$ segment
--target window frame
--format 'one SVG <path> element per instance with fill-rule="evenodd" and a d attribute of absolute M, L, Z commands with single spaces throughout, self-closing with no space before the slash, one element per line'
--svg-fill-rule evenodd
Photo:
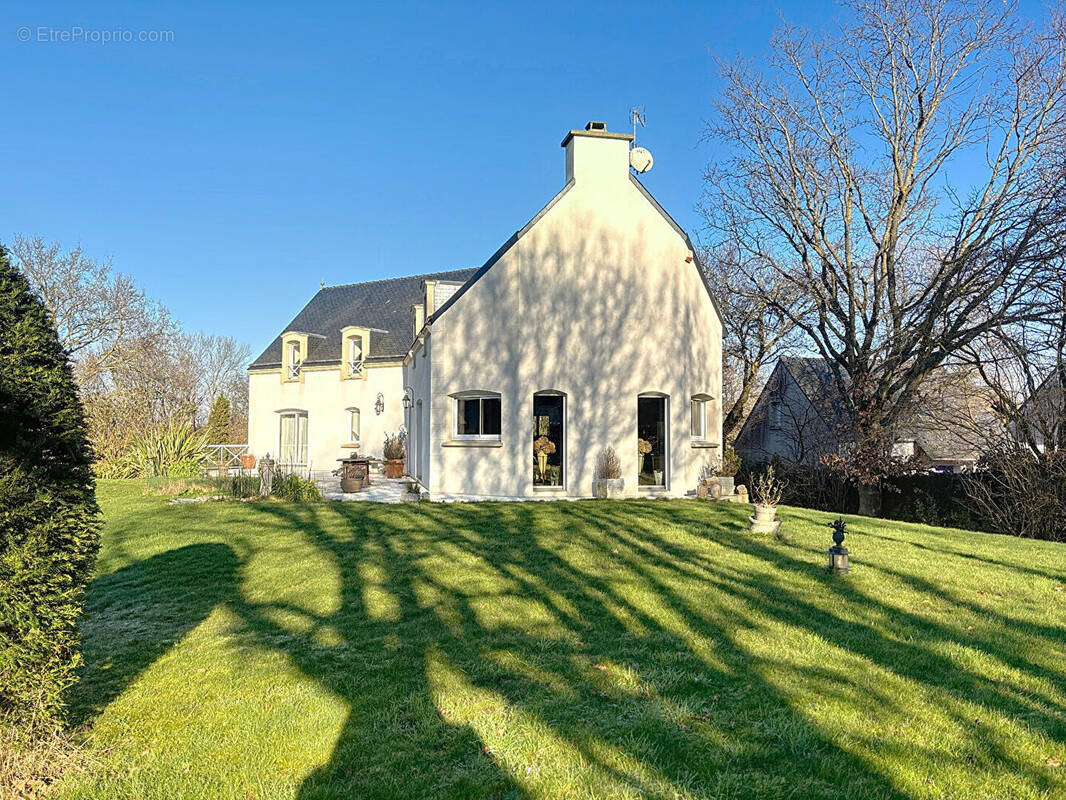
<path fill-rule="evenodd" d="M 695 442 L 708 442 L 710 406 L 713 399 L 709 394 L 697 393 L 690 398 L 690 438 Z M 695 431 L 696 413 L 697 406 L 699 410 L 700 431 Z"/>
<path fill-rule="evenodd" d="M 466 392 L 452 395 L 452 427 L 451 433 L 453 441 L 502 441 L 502 399 L 500 393 L 486 392 Z M 460 412 L 460 403 L 465 403 L 478 400 L 479 406 L 479 433 L 475 434 L 465 433 L 459 433 L 459 421 L 464 416 Z M 484 434 L 484 400 L 494 400 L 500 403 L 500 432 L 495 434 Z"/>
<path fill-rule="evenodd" d="M 359 445 L 361 442 L 361 410 L 357 407 L 349 407 L 345 409 L 347 418 L 346 437 L 346 445 Z M 355 429 L 356 436 L 352 437 L 353 429 L 352 423 L 353 419 L 353 414 L 356 422 Z"/>
<path fill-rule="evenodd" d="M 284 409 L 276 412 L 278 417 L 278 464 L 282 466 L 295 467 L 305 467 L 309 465 L 309 415 L 306 410 L 298 409 Z M 294 441 L 293 448 L 297 458 L 289 461 L 283 460 L 283 419 L 293 417 L 293 437 Z M 300 437 L 300 422 L 301 418 L 305 421 L 303 428 L 303 438 Z M 297 460 L 300 455 L 304 456 L 303 461 Z"/>

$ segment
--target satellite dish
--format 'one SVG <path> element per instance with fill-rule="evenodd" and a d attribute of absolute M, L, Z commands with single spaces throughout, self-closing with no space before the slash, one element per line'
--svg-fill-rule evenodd
<path fill-rule="evenodd" d="M 639 174 L 643 174 L 650 170 L 653 165 L 653 157 L 648 149 L 641 147 L 635 147 L 630 150 L 630 166 Z"/>

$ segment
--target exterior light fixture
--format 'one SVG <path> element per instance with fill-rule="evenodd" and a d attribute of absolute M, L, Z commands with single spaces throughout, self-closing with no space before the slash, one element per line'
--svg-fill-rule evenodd
<path fill-rule="evenodd" d="M 850 569 L 849 558 L 849 550 L 842 545 L 846 534 L 846 522 L 839 518 L 827 524 L 833 531 L 832 537 L 835 544 L 827 550 L 828 558 L 827 570 L 834 575 L 846 574 Z"/>
<path fill-rule="evenodd" d="M 379 392 L 377 395 L 377 397 L 374 408 L 377 415 L 381 415 L 384 410 L 384 399 L 383 394 Z"/>
<path fill-rule="evenodd" d="M 402 402 L 404 409 L 410 410 L 413 405 L 413 390 L 409 387 L 405 387 Z"/>

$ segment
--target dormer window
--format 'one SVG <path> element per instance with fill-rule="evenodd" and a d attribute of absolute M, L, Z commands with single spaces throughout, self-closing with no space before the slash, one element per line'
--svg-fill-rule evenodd
<path fill-rule="evenodd" d="M 342 340 L 341 365 L 341 380 L 366 378 L 366 360 L 369 356 L 370 332 L 367 328 L 352 326 L 341 329 Z"/>

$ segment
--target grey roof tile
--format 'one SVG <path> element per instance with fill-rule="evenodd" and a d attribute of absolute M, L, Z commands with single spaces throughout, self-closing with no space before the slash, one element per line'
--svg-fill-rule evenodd
<path fill-rule="evenodd" d="M 475 269 L 461 269 L 366 282 L 324 287 L 319 291 L 251 364 L 251 368 L 277 367 L 282 361 L 281 334 L 290 330 L 311 334 L 305 363 L 328 363 L 341 361 L 341 329 L 350 326 L 370 327 L 369 359 L 396 358 L 405 355 L 413 339 L 413 322 L 411 306 L 422 301 L 422 282 L 428 280 L 466 281 L 475 274 Z"/>

